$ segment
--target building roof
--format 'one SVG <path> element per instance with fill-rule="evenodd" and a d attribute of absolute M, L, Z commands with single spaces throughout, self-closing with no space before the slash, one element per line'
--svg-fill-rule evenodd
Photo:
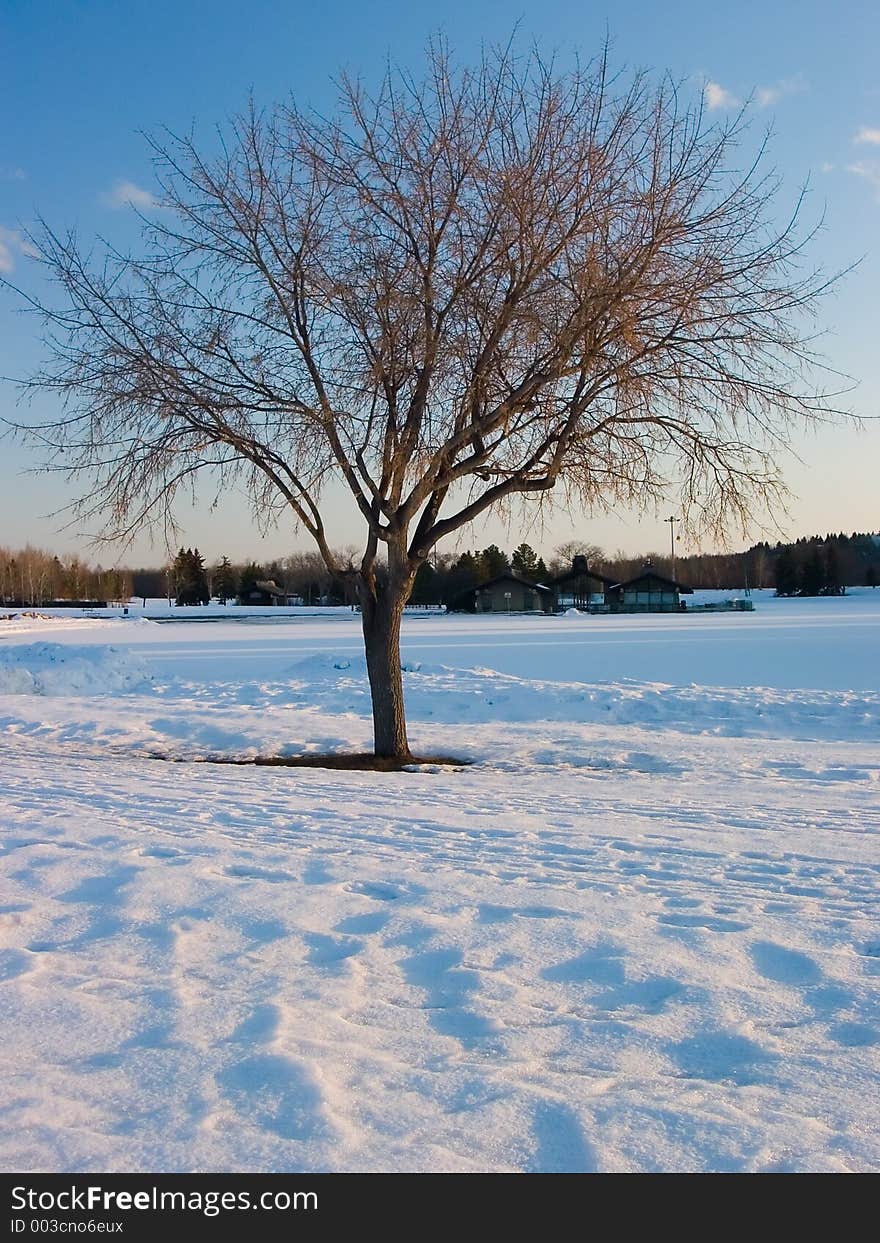
<path fill-rule="evenodd" d="M 505 572 L 489 580 L 475 584 L 470 590 L 481 590 L 505 582 L 512 582 L 540 592 L 551 593 L 551 588 L 524 578 L 511 572 Z"/>
<path fill-rule="evenodd" d="M 614 585 L 615 580 L 604 575 L 590 568 L 586 557 L 579 555 L 574 558 L 571 569 L 557 576 L 551 580 L 553 586 L 560 586 L 568 582 L 583 578 L 590 578 L 609 586 Z"/>
<path fill-rule="evenodd" d="M 251 590 L 255 590 L 265 594 L 276 596 L 285 596 L 288 594 L 272 580 L 258 580 Z"/>
<path fill-rule="evenodd" d="M 630 579 L 614 585 L 614 590 L 621 590 L 635 585 L 647 579 L 653 579 L 683 594 L 693 594 L 693 588 L 681 584 L 660 573 L 650 566 L 646 566 L 639 574 Z"/>

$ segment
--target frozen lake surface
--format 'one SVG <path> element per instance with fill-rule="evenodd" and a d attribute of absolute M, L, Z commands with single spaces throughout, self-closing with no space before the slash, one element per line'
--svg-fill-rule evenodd
<path fill-rule="evenodd" d="M 504 673 L 552 679 L 594 681 L 627 678 L 681 684 L 827 689 L 880 689 L 880 590 L 861 589 L 843 598 L 778 600 L 769 592 L 754 593 L 754 613 L 623 616 L 526 616 L 409 615 L 403 621 L 403 652 L 408 659 L 468 667 L 488 667 Z M 302 615 L 278 621 L 268 609 L 255 616 L 256 625 L 220 620 L 200 625 L 170 621 L 158 626 L 131 625 L 139 610 L 133 609 L 125 642 L 138 649 L 160 671 L 208 680 L 222 679 L 232 666 L 252 677 L 266 677 L 297 658 L 328 650 L 357 655 L 362 649 L 359 617 L 346 609 L 325 610 L 323 617 L 304 607 Z M 102 628 L 83 637 L 82 642 L 106 643 L 107 633 Z M 731 593 L 697 592 L 692 602 L 729 597 Z M 204 616 L 204 610 L 192 609 L 189 615 Z M 65 627 L 76 624 L 73 618 L 65 618 Z"/>

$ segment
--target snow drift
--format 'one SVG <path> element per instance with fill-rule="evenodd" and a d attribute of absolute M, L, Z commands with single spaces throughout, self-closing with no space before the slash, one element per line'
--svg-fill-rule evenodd
<path fill-rule="evenodd" d="M 111 695 L 131 693 L 147 688 L 152 684 L 152 677 L 141 660 L 130 652 L 111 646 L 77 646 L 44 642 L 0 648 L 0 693 L 51 696 Z"/>

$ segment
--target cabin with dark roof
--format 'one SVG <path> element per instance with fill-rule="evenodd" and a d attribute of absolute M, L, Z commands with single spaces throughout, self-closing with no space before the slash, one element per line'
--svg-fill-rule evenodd
<path fill-rule="evenodd" d="M 641 573 L 629 580 L 610 587 L 607 593 L 607 598 L 611 611 L 638 612 L 671 612 L 685 610 L 686 604 L 679 598 L 684 594 L 693 594 L 693 589 L 683 585 L 659 573 L 650 565 L 646 565 Z"/>
<path fill-rule="evenodd" d="M 479 613 L 501 613 L 552 612 L 555 593 L 547 586 L 535 583 L 510 573 L 505 573 L 485 582 L 480 583 L 458 594 L 448 605 L 449 611 Z"/>
<path fill-rule="evenodd" d="M 262 606 L 285 606 L 291 602 L 291 598 L 287 592 L 277 585 L 274 580 L 259 580 L 239 595 L 238 601 L 241 605 Z"/>
<path fill-rule="evenodd" d="M 570 570 L 554 578 L 550 584 L 554 594 L 556 611 L 563 611 L 573 608 L 584 611 L 601 607 L 605 604 L 608 589 L 614 586 L 614 580 L 603 575 L 589 567 L 587 558 L 581 554 L 574 557 Z"/>

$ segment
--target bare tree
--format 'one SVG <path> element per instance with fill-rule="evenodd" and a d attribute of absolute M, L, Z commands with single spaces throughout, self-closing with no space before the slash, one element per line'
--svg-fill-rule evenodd
<path fill-rule="evenodd" d="M 829 413 L 809 374 L 814 360 L 804 326 L 824 280 L 802 266 L 803 237 L 795 222 L 773 228 L 774 180 L 755 166 L 736 171 L 741 122 L 714 127 L 670 83 L 610 76 L 604 58 L 565 72 L 538 56 L 489 51 L 473 69 L 455 67 L 443 46 L 432 47 L 423 81 L 390 70 L 376 94 L 343 78 L 337 117 L 324 120 L 287 103 L 266 114 L 252 106 L 222 134 L 218 153 L 206 156 L 191 138 L 165 137 L 153 145 L 164 210 L 144 222 L 144 246 L 136 258 L 108 249 L 100 262 L 71 235 L 44 230 L 33 242 L 63 297 L 44 307 L 53 362 L 32 383 L 66 398 L 63 415 L 36 433 L 91 485 L 81 513 L 104 518 L 117 536 L 166 517 L 176 493 L 201 470 L 242 478 L 260 518 L 286 509 L 314 540 L 331 574 L 354 585 L 361 605 L 377 755 L 408 757 L 399 649 L 401 615 L 417 572 L 437 543 L 492 508 L 559 490 L 588 511 L 621 503 L 652 504 L 672 491 L 696 522 L 741 523 L 781 488 L 773 460 L 792 423 Z M 345 482 L 363 524 L 364 542 L 354 563 L 340 564 L 327 541 L 323 489 L 332 478 Z"/>
<path fill-rule="evenodd" d="M 576 539 L 571 539 L 557 546 L 550 562 L 550 569 L 553 574 L 558 574 L 570 570 L 575 557 L 580 556 L 585 557 L 591 568 L 600 568 L 604 560 L 604 552 L 601 547 L 593 543 Z"/>

